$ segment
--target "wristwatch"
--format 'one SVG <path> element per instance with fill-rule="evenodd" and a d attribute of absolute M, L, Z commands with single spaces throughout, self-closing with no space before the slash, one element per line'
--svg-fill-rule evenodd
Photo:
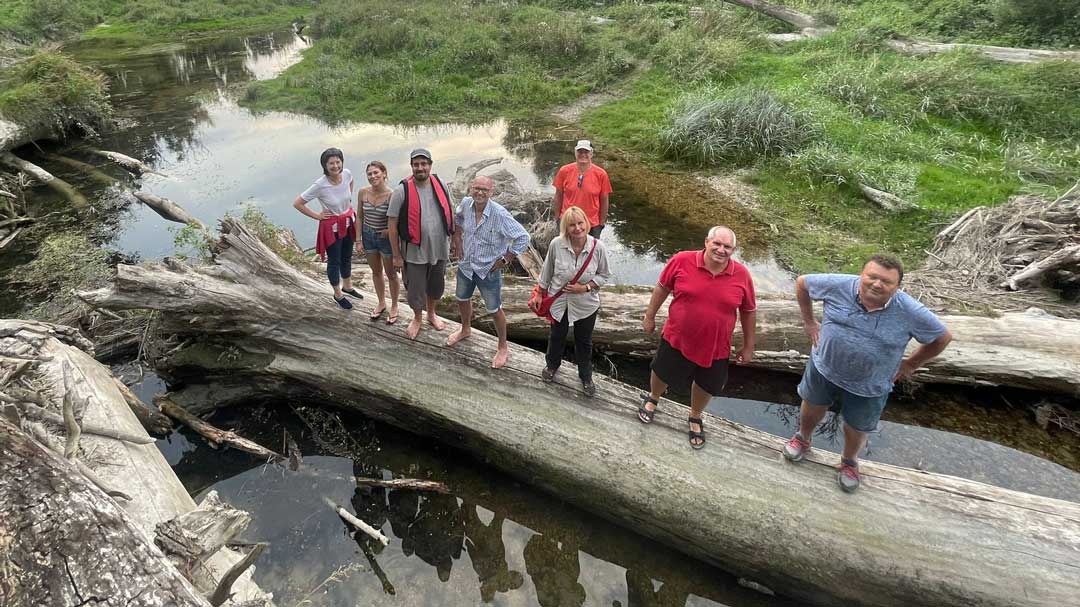
<path fill-rule="evenodd" d="M 586 292 L 588 293 L 592 291 L 592 288 L 589 282 L 585 284 Z"/>

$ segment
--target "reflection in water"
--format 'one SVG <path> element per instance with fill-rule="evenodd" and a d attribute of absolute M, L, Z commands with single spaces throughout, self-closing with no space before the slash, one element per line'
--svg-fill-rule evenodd
<path fill-rule="evenodd" d="M 380 159 L 388 165 L 392 182 L 409 175 L 407 153 L 419 144 L 433 150 L 436 171 L 451 177 L 457 168 L 485 158 L 504 158 L 500 167 L 516 175 L 524 188 L 552 191 L 550 183 L 559 165 L 572 161 L 572 144 L 581 135 L 570 127 L 530 122 L 497 120 L 485 125 L 448 124 L 407 128 L 359 123 L 331 126 L 307 117 L 284 113 L 253 114 L 235 104 L 235 87 L 247 81 L 275 76 L 298 59 L 308 44 L 290 31 L 263 35 L 129 49 L 98 41 L 72 46 L 73 54 L 111 75 L 113 100 L 128 122 L 120 131 L 104 135 L 97 145 L 146 160 L 170 177 L 146 176 L 134 185 L 175 201 L 209 226 L 226 213 L 239 213 L 243 204 L 261 208 L 272 222 L 292 228 L 304 246 L 314 244 L 314 223 L 291 208 L 291 200 L 318 175 L 317 158 L 322 149 L 332 145 L 344 149 L 347 164 L 358 177 L 369 160 Z M 610 169 L 615 183 L 609 229 L 604 233 L 617 283 L 653 284 L 667 258 L 678 249 L 700 247 L 708 226 L 691 226 L 676 213 L 666 213 L 674 200 L 698 200 L 702 193 L 693 192 L 677 176 L 654 174 L 649 168 L 608 157 L 601 151 L 597 161 Z M 153 259 L 172 254 L 175 226 L 138 204 L 112 244 L 124 251 Z M 765 292 L 771 288 L 773 272 L 789 281 L 786 273 L 776 271 L 753 230 L 737 228 L 750 265 Z M 61 153 L 96 165 L 115 175 L 115 168 L 79 149 L 60 149 Z M 72 169 L 44 158 L 32 158 L 60 177 L 72 178 Z M 727 211 L 718 214 L 718 222 L 743 225 Z"/>
<path fill-rule="evenodd" d="M 295 605 L 306 597 L 317 597 L 313 605 L 340 607 L 359 605 L 513 605 L 555 607 L 580 605 L 682 607 L 687 604 L 738 607 L 795 605 L 788 600 L 761 595 L 740 586 L 733 577 L 523 486 L 461 454 L 434 444 L 429 447 L 391 428 L 353 416 L 301 408 L 306 425 L 286 409 L 251 409 L 238 418 L 235 411 L 223 411 L 215 422 L 269 445 L 278 443 L 284 430 L 297 437 L 306 456 L 298 473 L 264 465 L 239 452 L 212 450 L 199 438 L 173 467 L 190 491 L 216 490 L 230 503 L 250 511 L 254 519 L 244 538 L 270 542 L 270 547 L 257 564 L 256 581 L 275 594 L 278 605 Z M 352 475 L 380 478 L 415 477 L 444 481 L 452 495 L 357 487 Z M 347 508 L 391 538 L 386 548 L 362 534 L 354 533 L 322 502 L 324 495 Z"/>

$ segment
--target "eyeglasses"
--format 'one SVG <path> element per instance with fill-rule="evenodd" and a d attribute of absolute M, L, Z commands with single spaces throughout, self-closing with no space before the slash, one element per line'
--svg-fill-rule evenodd
<path fill-rule="evenodd" d="M 492 190 L 489 188 L 472 187 L 471 189 L 473 192 L 482 193 L 488 193 Z"/>
<path fill-rule="evenodd" d="M 584 174 L 579 174 L 578 179 L 577 185 L 580 190 L 583 186 L 583 184 Z"/>

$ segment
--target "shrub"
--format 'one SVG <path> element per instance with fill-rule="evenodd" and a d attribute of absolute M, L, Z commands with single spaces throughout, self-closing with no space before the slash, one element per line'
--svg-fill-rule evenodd
<path fill-rule="evenodd" d="M 665 155 L 673 159 L 694 164 L 707 165 L 719 163 L 748 164 L 758 159 L 779 156 L 791 153 L 812 138 L 816 131 L 808 116 L 787 106 L 766 90 L 744 88 L 722 96 L 715 88 L 708 89 L 682 97 L 667 114 L 667 126 L 660 130 L 659 137 Z"/>
<path fill-rule="evenodd" d="M 663 37 L 653 49 L 652 58 L 655 63 L 664 68 L 679 80 L 697 82 L 721 79 L 736 66 L 747 50 L 743 42 L 734 38 L 723 38 L 704 34 L 695 28 L 690 27 L 677 30 Z"/>
<path fill-rule="evenodd" d="M 1049 38 L 1058 43 L 1074 43 L 1080 41 L 1080 0 L 997 0 L 990 6 L 995 20 L 1001 26 L 1019 31 L 1023 40 L 1033 41 Z"/>

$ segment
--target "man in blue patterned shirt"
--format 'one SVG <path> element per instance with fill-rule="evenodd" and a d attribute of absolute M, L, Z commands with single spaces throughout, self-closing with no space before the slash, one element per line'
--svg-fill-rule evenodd
<path fill-rule="evenodd" d="M 447 345 L 451 347 L 471 335 L 472 295 L 478 288 L 488 311 L 492 313 L 498 339 L 497 352 L 492 362 L 492 368 L 501 368 L 506 364 L 509 354 L 507 339 L 506 317 L 501 304 L 502 272 L 516 256 L 525 252 L 529 242 L 529 233 L 504 207 L 490 199 L 495 185 L 490 177 L 481 176 L 474 179 L 466 196 L 456 210 L 455 232 L 452 237 L 451 254 L 459 259 L 456 275 L 456 292 L 461 318 L 461 328 L 448 337 Z"/>
<path fill-rule="evenodd" d="M 856 456 L 865 444 L 867 433 L 874 431 L 895 382 L 909 377 L 921 366 L 942 352 L 953 337 L 939 318 L 914 298 L 900 290 L 903 274 L 901 262 L 893 256 L 879 254 L 869 258 L 860 275 L 820 274 L 800 276 L 796 282 L 796 292 L 805 331 L 814 345 L 797 392 L 802 398 L 799 430 L 784 446 L 784 456 L 790 461 L 801 461 L 809 450 L 814 430 L 832 405 L 839 405 L 844 424 L 844 442 L 837 480 L 843 491 L 854 492 L 861 482 Z M 823 301 L 822 322 L 815 320 L 812 301 Z M 905 351 L 912 337 L 921 345 L 905 357 Z"/>

